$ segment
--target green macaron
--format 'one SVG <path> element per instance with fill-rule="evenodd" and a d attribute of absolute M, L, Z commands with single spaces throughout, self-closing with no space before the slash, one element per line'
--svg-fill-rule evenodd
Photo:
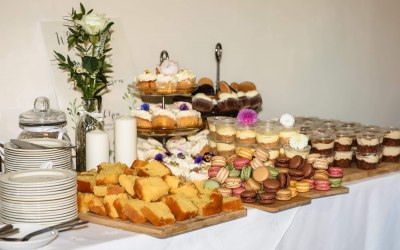
<path fill-rule="evenodd" d="M 239 177 L 241 173 L 241 171 L 234 169 L 235 170 L 230 171 L 229 176 L 230 177 Z"/>
<path fill-rule="evenodd" d="M 341 186 L 342 180 L 342 178 L 336 178 L 330 177 L 329 179 L 330 185 L 332 188 L 336 188 Z"/>
<path fill-rule="evenodd" d="M 215 189 L 220 187 L 220 185 L 217 181 L 210 179 L 208 179 L 204 184 L 204 188 L 207 189 Z"/>
<path fill-rule="evenodd" d="M 240 178 L 241 176 L 241 180 L 248 180 L 252 175 L 252 167 L 250 166 L 244 166 L 241 171 Z"/>
<path fill-rule="evenodd" d="M 271 180 L 272 179 L 276 179 L 276 178 L 279 173 L 279 172 L 275 167 L 269 166 L 268 168 Z"/>

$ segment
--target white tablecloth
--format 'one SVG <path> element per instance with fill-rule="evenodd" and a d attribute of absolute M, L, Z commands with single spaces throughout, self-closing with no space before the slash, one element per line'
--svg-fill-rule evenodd
<path fill-rule="evenodd" d="M 159 239 L 144 235 L 93 224 L 84 229 L 65 232 L 61 233 L 58 238 L 43 249 L 141 249 L 199 249 L 203 250 L 222 249 L 333 249 L 400 249 L 400 173 L 393 173 L 348 184 L 351 190 L 349 194 L 316 199 L 309 205 L 273 214 L 249 208 L 247 217 L 198 230 L 166 239 Z"/>

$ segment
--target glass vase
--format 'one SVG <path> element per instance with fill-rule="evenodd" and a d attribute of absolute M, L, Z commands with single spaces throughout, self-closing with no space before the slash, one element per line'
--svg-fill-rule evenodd
<path fill-rule="evenodd" d="M 98 116 L 99 110 L 99 104 L 97 98 L 82 98 L 83 104 L 82 102 L 83 107 L 87 113 L 81 115 L 77 124 L 75 132 L 76 132 L 75 136 L 76 144 L 76 172 L 82 172 L 86 171 L 86 133 L 96 129 L 100 130 L 104 130 L 104 125 L 102 120 L 102 116 L 100 120 Z M 96 116 L 90 113 L 97 113 Z"/>

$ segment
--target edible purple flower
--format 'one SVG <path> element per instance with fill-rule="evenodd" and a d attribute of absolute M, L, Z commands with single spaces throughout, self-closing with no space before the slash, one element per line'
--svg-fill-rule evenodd
<path fill-rule="evenodd" d="M 197 164 L 201 163 L 202 159 L 203 161 L 203 156 L 199 156 L 195 159 L 194 163 Z"/>
<path fill-rule="evenodd" d="M 170 156 L 173 154 L 167 149 L 166 148 L 165 155 Z"/>
<path fill-rule="evenodd" d="M 141 104 L 140 109 L 141 110 L 149 111 L 150 110 L 150 106 L 149 103 L 144 102 L 144 103 Z"/>
<path fill-rule="evenodd" d="M 155 156 L 155 158 L 154 159 L 161 162 L 163 161 L 163 154 L 159 153 Z"/>
<path fill-rule="evenodd" d="M 257 119 L 257 112 L 251 109 L 241 109 L 238 114 L 237 117 L 238 122 L 244 125 L 250 125 L 256 123 Z"/>
<path fill-rule="evenodd" d="M 185 159 L 185 155 L 184 154 L 180 152 L 180 153 L 177 154 L 177 157 L 181 159 Z"/>
<path fill-rule="evenodd" d="M 179 107 L 179 110 L 183 111 L 184 110 L 189 110 L 189 108 L 186 103 L 182 103 Z"/>

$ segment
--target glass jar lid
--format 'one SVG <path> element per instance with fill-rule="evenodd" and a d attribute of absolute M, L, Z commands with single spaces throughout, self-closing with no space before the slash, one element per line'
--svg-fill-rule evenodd
<path fill-rule="evenodd" d="M 50 103 L 48 98 L 44 97 L 39 97 L 35 99 L 34 105 L 34 109 L 25 112 L 19 115 L 19 126 L 28 126 L 32 127 L 37 126 L 52 126 L 65 125 L 67 122 L 65 113 L 61 111 L 57 110 L 50 109 Z"/>

